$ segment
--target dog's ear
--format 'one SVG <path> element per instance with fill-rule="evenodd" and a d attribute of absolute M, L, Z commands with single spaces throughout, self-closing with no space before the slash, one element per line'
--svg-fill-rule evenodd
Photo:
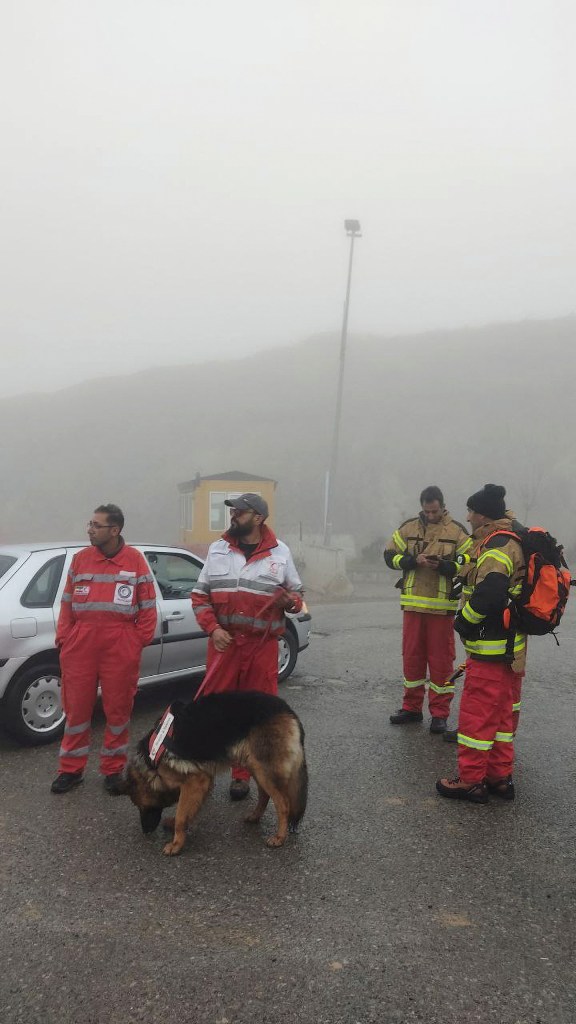
<path fill-rule="evenodd" d="M 142 830 L 144 834 L 149 834 L 156 830 L 160 822 L 162 815 L 162 808 L 153 808 L 140 809 L 140 817 Z"/>

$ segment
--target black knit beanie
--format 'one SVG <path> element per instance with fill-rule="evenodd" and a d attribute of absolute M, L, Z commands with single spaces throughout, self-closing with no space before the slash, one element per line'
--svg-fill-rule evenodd
<path fill-rule="evenodd" d="M 499 519 L 505 516 L 506 508 L 504 498 L 506 491 L 503 486 L 488 483 L 484 488 L 476 492 L 469 497 L 467 501 L 467 506 L 470 510 L 493 520 Z"/>

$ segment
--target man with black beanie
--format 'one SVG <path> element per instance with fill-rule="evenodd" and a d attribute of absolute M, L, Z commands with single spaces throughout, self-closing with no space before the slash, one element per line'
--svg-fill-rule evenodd
<path fill-rule="evenodd" d="M 505 488 L 499 485 L 487 484 L 468 498 L 468 521 L 472 527 L 474 546 L 472 556 L 464 555 L 462 560 L 470 565 L 466 581 L 469 596 L 455 618 L 454 627 L 462 639 L 468 655 L 458 723 L 458 778 L 437 780 L 436 787 L 441 796 L 486 804 L 490 792 L 508 801 L 515 798 L 512 774 L 514 757 L 513 740 L 513 696 L 516 673 L 522 673 L 525 663 L 526 637 L 510 626 L 508 608 L 510 598 L 520 594 L 525 567 L 521 544 L 512 535 L 514 522 L 506 515 Z"/>

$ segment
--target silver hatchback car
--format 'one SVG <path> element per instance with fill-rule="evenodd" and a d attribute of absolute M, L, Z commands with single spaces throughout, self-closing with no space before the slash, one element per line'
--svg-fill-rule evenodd
<path fill-rule="evenodd" d="M 65 725 L 60 695 L 60 670 L 57 650 L 54 645 L 55 631 L 67 571 L 73 555 L 85 544 L 45 544 L 0 546 L 0 722 L 22 745 L 48 744 L 61 736 Z M 134 544 L 147 560 L 155 579 L 158 619 L 156 635 L 142 655 L 140 686 L 201 674 L 205 671 L 207 636 L 199 627 L 191 605 L 190 594 L 203 565 L 202 559 L 185 549 L 149 544 Z M 285 680 L 294 669 L 299 652 L 309 645 L 311 615 L 304 609 L 299 615 L 287 616 L 287 629 L 279 644 L 279 681 Z"/>

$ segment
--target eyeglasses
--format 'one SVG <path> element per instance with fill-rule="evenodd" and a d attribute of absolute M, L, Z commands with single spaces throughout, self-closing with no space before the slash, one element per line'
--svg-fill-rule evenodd
<path fill-rule="evenodd" d="M 108 524 L 100 524 L 94 521 L 88 521 L 87 526 L 92 529 L 110 529 L 112 525 Z"/>

